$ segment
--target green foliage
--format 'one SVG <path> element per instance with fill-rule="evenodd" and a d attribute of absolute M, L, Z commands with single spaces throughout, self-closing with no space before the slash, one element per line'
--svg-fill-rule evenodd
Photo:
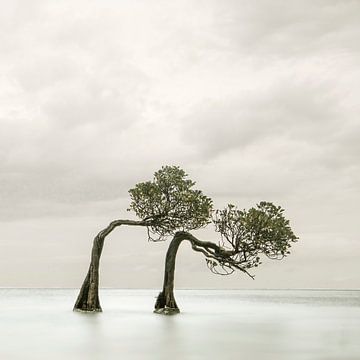
<path fill-rule="evenodd" d="M 161 238 L 173 234 L 177 231 L 188 231 L 201 228 L 209 223 L 212 210 L 212 200 L 203 194 L 202 191 L 193 189 L 195 182 L 187 178 L 189 176 L 179 166 L 164 166 L 155 173 L 153 180 L 136 184 L 135 187 L 129 190 L 131 201 L 129 210 L 133 210 L 138 217 L 148 222 L 150 230 Z"/>
<path fill-rule="evenodd" d="M 283 215 L 284 210 L 280 206 L 276 206 L 269 202 L 261 202 L 255 207 L 248 210 L 240 210 L 230 203 L 225 209 L 215 211 L 213 218 L 213 222 L 217 231 L 221 234 L 222 240 L 222 244 L 226 249 L 230 249 L 231 258 L 235 263 L 240 264 L 246 269 L 256 267 L 260 264 L 260 255 L 263 254 L 272 259 L 281 259 L 287 255 L 292 242 L 296 242 L 297 238 L 290 227 L 289 222 Z"/>

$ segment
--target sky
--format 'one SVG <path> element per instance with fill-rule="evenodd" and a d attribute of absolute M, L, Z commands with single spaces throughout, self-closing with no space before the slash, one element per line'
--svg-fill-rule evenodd
<path fill-rule="evenodd" d="M 79 287 L 86 273 L 94 236 L 112 220 L 122 218 L 136 219 L 135 215 L 126 211 L 129 205 L 128 190 L 138 182 L 149 180 L 162 165 L 180 165 L 219 209 L 231 202 L 244 209 L 264 200 L 283 206 L 299 241 L 292 247 L 292 254 L 282 262 L 266 261 L 255 272 L 255 282 L 240 272 L 227 277 L 210 274 L 200 253 L 193 253 L 188 244 L 183 244 L 178 255 L 176 281 L 177 288 L 360 288 L 359 206 L 360 198 L 360 122 L 359 118 L 360 76 L 360 1 L 311 1 L 179 0 L 15 1 L 0 0 L 0 245 L 0 287 Z M 149 244 L 144 229 L 117 228 L 106 240 L 101 266 L 101 286 L 127 288 L 161 288 L 165 253 L 169 242 Z M 217 242 L 217 235 L 210 226 L 196 233 L 200 238 Z"/>

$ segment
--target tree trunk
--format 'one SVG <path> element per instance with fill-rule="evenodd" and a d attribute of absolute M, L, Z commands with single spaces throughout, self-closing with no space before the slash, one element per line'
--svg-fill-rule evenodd
<path fill-rule="evenodd" d="M 75 311 L 94 312 L 101 312 L 102 310 L 99 299 L 99 294 L 98 290 L 99 286 L 99 269 L 100 259 L 104 243 L 105 237 L 113 231 L 117 227 L 122 225 L 143 226 L 147 226 L 150 224 L 145 221 L 119 220 L 114 220 L 104 230 L 100 231 L 94 239 L 93 244 L 89 269 L 81 288 L 73 310 Z"/>
<path fill-rule="evenodd" d="M 180 312 L 175 299 L 173 289 L 174 291 L 174 285 L 175 263 L 178 249 L 182 241 L 186 240 L 190 242 L 193 250 L 202 253 L 207 259 L 217 259 L 217 255 L 221 257 L 224 255 L 229 256 L 233 254 L 232 252 L 228 251 L 209 241 L 202 241 L 198 239 L 189 232 L 180 231 L 175 234 L 169 246 L 166 256 L 163 289 L 158 296 L 155 305 L 155 313 L 170 315 L 175 314 Z"/>
<path fill-rule="evenodd" d="M 175 267 L 176 255 L 179 247 L 182 241 L 187 239 L 186 234 L 180 232 L 176 233 L 169 246 L 166 256 L 163 289 L 159 294 L 156 301 L 154 313 L 169 315 L 179 313 L 180 311 L 176 303 L 173 291 L 174 289 L 174 281 Z"/>

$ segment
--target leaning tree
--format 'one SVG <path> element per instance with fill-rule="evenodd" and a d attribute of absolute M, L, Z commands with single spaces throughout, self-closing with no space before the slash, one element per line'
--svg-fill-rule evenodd
<path fill-rule="evenodd" d="M 176 166 L 164 166 L 154 174 L 153 180 L 136 184 L 129 192 L 131 200 L 129 211 L 134 211 L 139 220 L 118 219 L 113 221 L 96 235 L 93 242 L 90 265 L 74 306 L 74 310 L 89 312 L 102 311 L 99 299 L 99 269 L 100 259 L 105 239 L 115 228 L 122 225 L 135 226 L 141 226 L 147 229 L 148 239 L 152 241 L 164 240 L 169 235 L 174 235 L 178 231 L 189 231 L 201 228 L 210 222 L 212 207 L 212 200 L 206 196 L 199 190 L 194 189 L 195 182 L 189 179 L 187 174 L 180 168 Z"/>
<path fill-rule="evenodd" d="M 290 226 L 288 221 L 283 214 L 284 210 L 280 206 L 276 206 L 269 202 L 261 202 L 257 206 L 246 210 L 241 210 L 230 204 L 225 209 L 215 211 L 212 218 L 215 229 L 220 235 L 219 244 L 200 240 L 187 231 L 180 231 L 176 232 L 169 246 L 166 256 L 163 288 L 157 298 L 155 305 L 155 313 L 174 314 L 179 312 L 174 295 L 174 283 L 175 263 L 177 251 L 181 243 L 185 240 L 189 241 L 193 250 L 202 253 L 205 257 L 207 266 L 213 273 L 221 275 L 229 275 L 238 270 L 253 278 L 255 277 L 248 271 L 252 268 L 257 267 L 261 264 L 261 255 L 272 259 L 281 260 L 290 253 L 289 250 L 293 242 L 298 241 Z"/>

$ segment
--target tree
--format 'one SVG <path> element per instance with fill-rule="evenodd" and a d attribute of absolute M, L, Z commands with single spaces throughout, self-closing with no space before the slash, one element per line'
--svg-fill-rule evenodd
<path fill-rule="evenodd" d="M 199 190 L 193 189 L 195 182 L 187 178 L 188 176 L 179 166 L 164 166 L 155 173 L 152 181 L 138 183 L 129 192 L 131 200 L 129 211 L 133 210 L 140 220 L 121 219 L 112 221 L 109 225 L 95 236 L 92 248 L 90 265 L 74 306 L 74 310 L 89 312 L 102 311 L 99 298 L 99 269 L 100 259 L 105 239 L 115 228 L 124 225 L 146 227 L 149 240 L 156 241 L 165 240 L 167 236 L 173 235 L 178 231 L 189 231 L 198 229 L 210 223 L 212 208 L 212 200 L 206 196 Z"/>
<path fill-rule="evenodd" d="M 237 269 L 254 279 L 253 275 L 249 273 L 250 268 L 258 267 L 261 263 L 261 256 L 265 256 L 271 259 L 281 260 L 290 253 L 291 244 L 298 240 L 290 227 L 289 222 L 283 215 L 284 210 L 280 206 L 276 206 L 269 202 L 261 202 L 257 206 L 246 210 L 240 210 L 230 203 L 225 209 L 215 211 L 212 218 L 215 229 L 220 235 L 219 245 L 208 241 L 201 241 L 187 231 L 180 231 L 176 232 L 169 246 L 166 256 L 163 288 L 157 298 L 155 305 L 155 313 L 174 314 L 180 312 L 173 293 L 174 287 L 175 263 L 177 251 L 181 243 L 185 240 L 189 241 L 193 250 L 202 253 L 205 257 L 207 266 L 213 273 L 221 275 L 230 275 Z"/>

